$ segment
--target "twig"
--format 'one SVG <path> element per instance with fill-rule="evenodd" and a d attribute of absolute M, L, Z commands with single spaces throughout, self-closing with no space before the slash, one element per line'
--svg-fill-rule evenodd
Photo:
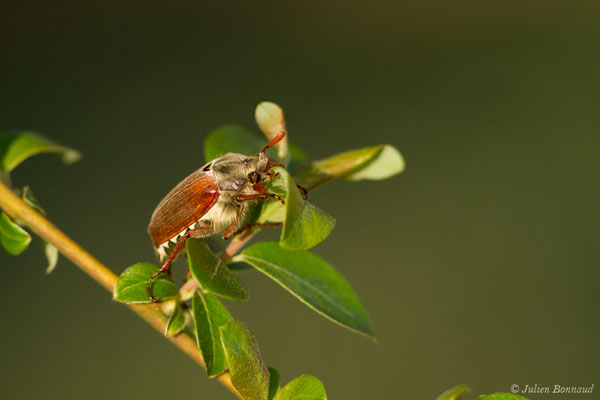
<path fill-rule="evenodd" d="M 37 212 L 26 204 L 7 187 L 4 183 L 0 182 L 0 206 L 7 214 L 25 224 L 39 236 L 57 247 L 62 254 L 107 290 L 112 293 L 118 278 L 114 273 Z M 128 304 L 126 305 L 163 335 L 167 322 L 167 318 L 160 310 L 159 305 L 149 304 L 145 305 L 137 304 Z M 194 339 L 185 333 L 181 333 L 167 338 L 200 365 L 205 369 L 205 363 Z M 217 379 L 241 400 L 241 396 L 232 384 L 230 374 L 226 372 L 219 375 Z"/>

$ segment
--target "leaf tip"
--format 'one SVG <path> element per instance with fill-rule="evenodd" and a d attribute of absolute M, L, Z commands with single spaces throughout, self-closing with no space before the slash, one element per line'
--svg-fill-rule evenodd
<path fill-rule="evenodd" d="M 263 101 L 257 105 L 255 112 L 255 118 L 257 123 L 261 129 L 267 136 L 269 139 L 273 139 L 280 129 L 285 129 L 285 123 L 283 111 L 280 106 L 275 103 L 267 101 Z M 276 134 L 271 137 L 272 133 Z"/>
<path fill-rule="evenodd" d="M 50 242 L 46 242 L 45 247 L 45 253 L 48 263 L 48 265 L 45 271 L 46 274 L 48 275 L 53 272 L 57 264 L 58 258 L 58 248 L 51 243 Z"/>
<path fill-rule="evenodd" d="M 387 144 L 379 145 L 380 149 L 377 153 L 366 165 L 346 176 L 344 179 L 354 181 L 366 179 L 367 180 L 383 180 L 399 174 L 405 170 L 406 164 L 403 156 L 394 146 Z"/>
<path fill-rule="evenodd" d="M 458 385 L 447 390 L 438 396 L 436 400 L 457 400 L 465 393 L 470 391 L 470 388 L 466 385 L 462 384 L 464 385 Z"/>
<path fill-rule="evenodd" d="M 14 221 L 3 211 L 0 216 L 0 242 L 2 246 L 6 251 L 8 253 L 12 255 L 18 255 L 27 249 L 31 241 L 31 235 Z"/>
<path fill-rule="evenodd" d="M 65 164 L 69 165 L 79 161 L 82 159 L 82 153 L 76 150 L 68 148 L 65 148 L 62 156 L 62 160 Z"/>
<path fill-rule="evenodd" d="M 280 106 L 272 102 L 265 101 L 258 104 L 255 111 L 255 119 L 258 125 L 261 130 L 269 140 L 273 139 L 281 132 L 286 130 L 285 120 L 283 111 Z M 278 157 L 287 164 L 289 156 L 289 151 L 287 141 L 287 135 L 275 146 L 278 150 Z"/>

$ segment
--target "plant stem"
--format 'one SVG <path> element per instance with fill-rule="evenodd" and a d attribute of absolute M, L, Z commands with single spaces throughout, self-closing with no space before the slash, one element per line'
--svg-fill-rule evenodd
<path fill-rule="evenodd" d="M 7 187 L 4 183 L 0 182 L 0 206 L 7 214 L 25 224 L 40 237 L 56 246 L 62 254 L 107 290 L 112 293 L 118 278 L 113 272 L 62 232 L 49 221 L 26 204 Z M 167 318 L 161 311 L 159 306 L 154 304 L 128 304 L 126 305 L 162 334 L 164 334 L 167 322 Z M 194 339 L 185 333 L 181 333 L 167 338 L 200 365 L 205 369 L 205 363 Z M 241 396 L 232 384 L 230 374 L 226 372 L 216 378 L 241 400 Z"/>

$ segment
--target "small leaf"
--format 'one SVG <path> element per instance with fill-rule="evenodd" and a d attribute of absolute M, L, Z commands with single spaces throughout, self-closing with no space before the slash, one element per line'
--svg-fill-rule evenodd
<path fill-rule="evenodd" d="M 477 398 L 477 400 L 529 400 L 524 397 L 515 394 L 509 393 L 495 393 L 487 395 L 483 395 Z"/>
<path fill-rule="evenodd" d="M 152 275 L 160 269 L 156 266 L 148 263 L 138 263 L 126 269 L 121 275 L 114 289 L 113 298 L 118 301 L 128 303 L 150 303 L 152 302 L 147 293 L 147 282 Z M 150 287 L 154 297 L 161 300 L 171 299 L 176 297 L 178 293 L 177 289 L 171 278 L 167 273 L 163 273 L 154 278 Z"/>
<path fill-rule="evenodd" d="M 12 255 L 18 255 L 26 249 L 31 241 L 31 235 L 10 219 L 8 215 L 3 212 L 0 216 L 0 242 L 5 250 Z"/>
<path fill-rule="evenodd" d="M 186 249 L 188 260 L 188 264 L 193 277 L 204 291 L 221 297 L 236 300 L 248 300 L 248 291 L 245 285 L 237 275 L 229 270 L 225 263 L 218 257 L 214 255 L 208 246 L 203 240 L 191 238 L 186 241 Z"/>
<path fill-rule="evenodd" d="M 269 140 L 274 139 L 281 131 L 286 131 L 284 114 L 282 109 L 277 104 L 270 102 L 260 102 L 255 111 L 255 118 L 258 125 L 261 130 Z M 276 144 L 278 160 L 287 165 L 289 159 L 288 140 L 287 135 Z"/>
<path fill-rule="evenodd" d="M 287 171 L 280 168 L 278 171 L 283 178 L 287 180 L 287 193 L 285 198 L 286 206 L 286 213 L 279 245 L 286 249 L 296 251 L 303 251 L 308 250 L 320 243 L 329 236 L 335 225 L 335 219 L 317 207 L 304 200 L 300 192 L 295 183 Z"/>
<path fill-rule="evenodd" d="M 167 323 L 165 330 L 165 335 L 170 336 L 174 335 L 180 332 L 185 326 L 187 321 L 186 313 L 182 307 L 180 303 L 176 303 L 175 307 Z"/>
<path fill-rule="evenodd" d="M 58 248 L 51 243 L 46 241 L 45 246 L 45 253 L 48 263 L 48 265 L 46 269 L 46 274 L 50 274 L 55 268 L 57 264 L 58 258 Z"/>
<path fill-rule="evenodd" d="M 245 128 L 238 125 L 230 124 L 225 125 L 210 133 L 205 140 L 204 147 L 205 158 L 207 162 L 219 157 L 226 153 L 240 153 L 246 155 L 257 155 L 268 142 L 268 141 Z M 272 154 L 270 150 L 268 154 Z"/>
<path fill-rule="evenodd" d="M 296 203 L 290 202 L 284 223 L 279 244 L 283 248 L 294 251 L 305 251 L 310 249 L 320 243 L 329 236 L 335 225 L 335 219 L 317 207 L 305 200 L 300 203 Z"/>
<path fill-rule="evenodd" d="M 78 161 L 81 157 L 80 153 L 72 149 L 57 144 L 39 135 L 32 132 L 19 132 L 21 133 L 7 134 L 0 135 L 0 170 L 6 173 L 10 172 L 24 160 L 36 154 L 43 153 L 53 152 L 61 154 L 64 162 L 68 164 Z"/>
<path fill-rule="evenodd" d="M 269 392 L 269 383 L 270 379 L 269 372 L 261 356 L 255 337 L 246 325 L 237 321 L 232 321 L 220 327 L 221 338 L 229 370 L 233 384 L 245 400 L 267 400 Z"/>
<path fill-rule="evenodd" d="M 294 251 L 305 251 L 317 245 L 329 236 L 335 225 L 335 219 L 317 207 L 304 200 L 294 181 L 286 170 L 278 167 L 279 176 L 269 182 L 268 191 L 277 194 L 285 200 L 286 205 L 282 206 L 277 199 L 269 199 L 263 204 L 263 208 L 259 222 L 284 222 L 279 244 L 284 248 Z"/>
<path fill-rule="evenodd" d="M 192 307 L 197 343 L 206 365 L 207 376 L 214 376 L 224 371 L 227 366 L 221 339 L 219 328 L 232 320 L 231 316 L 225 307 L 215 297 L 196 292 L 193 298 L 193 303 Z"/>
<path fill-rule="evenodd" d="M 405 162 L 402 156 L 396 148 L 390 145 L 382 145 L 381 151 L 367 164 L 359 169 L 344 177 L 347 180 L 356 181 L 365 179 L 368 180 L 383 180 L 400 173 L 405 169 Z"/>
<path fill-rule="evenodd" d="M 404 170 L 405 163 L 400 153 L 392 145 L 377 145 L 334 155 L 329 158 L 312 162 L 307 166 L 300 169 L 294 172 L 294 179 L 300 185 L 310 190 L 324 183 L 334 179 L 342 178 L 350 180 L 371 179 L 377 180 L 387 178 L 397 174 Z"/>
<path fill-rule="evenodd" d="M 33 208 L 39 213 L 42 215 L 45 215 L 45 210 L 43 210 L 41 206 L 37 200 L 34 196 L 29 186 L 25 186 L 22 191 L 21 196 L 24 202 L 29 206 Z"/>
<path fill-rule="evenodd" d="M 325 261 L 310 252 L 293 252 L 283 249 L 274 242 L 260 242 L 246 249 L 239 255 L 234 257 L 232 261 L 244 261 L 274 280 L 308 306 L 327 318 L 355 332 L 373 335 L 373 331 L 370 319 L 357 297 L 354 291 L 342 276 Z"/>
<path fill-rule="evenodd" d="M 275 400 L 326 400 L 327 396 L 322 382 L 317 378 L 310 375 L 302 375 L 296 378 L 291 381 L 284 387 L 280 390 Z"/>
<path fill-rule="evenodd" d="M 262 204 L 262 209 L 257 222 L 261 223 L 268 222 L 282 222 L 285 220 L 286 210 L 286 206 L 282 205 L 280 201 L 274 198 L 268 198 Z M 278 195 L 285 200 L 288 195 L 288 190 L 291 180 L 287 171 L 282 168 L 276 168 L 276 172 L 279 173 L 277 177 L 273 178 L 267 182 L 266 189 L 267 193 L 273 193 Z"/>
<path fill-rule="evenodd" d="M 270 376 L 269 381 L 269 387 L 268 400 L 273 400 L 277 394 L 279 390 L 280 386 L 280 375 L 278 371 L 274 368 L 270 367 L 268 367 L 269 375 Z"/>
<path fill-rule="evenodd" d="M 440 395 L 438 396 L 436 400 L 457 400 L 464 394 L 470 390 L 468 386 L 464 385 L 460 385 L 449 389 Z"/>

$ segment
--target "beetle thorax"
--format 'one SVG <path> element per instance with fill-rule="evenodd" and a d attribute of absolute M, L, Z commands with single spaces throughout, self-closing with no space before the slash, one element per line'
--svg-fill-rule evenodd
<path fill-rule="evenodd" d="M 219 190 L 223 196 L 227 192 L 235 192 L 240 193 L 253 191 L 247 177 L 249 173 L 255 171 L 263 175 L 268 163 L 268 156 L 261 154 L 254 156 L 247 156 L 236 153 L 228 153 L 213 161 L 210 167 L 216 179 Z"/>

